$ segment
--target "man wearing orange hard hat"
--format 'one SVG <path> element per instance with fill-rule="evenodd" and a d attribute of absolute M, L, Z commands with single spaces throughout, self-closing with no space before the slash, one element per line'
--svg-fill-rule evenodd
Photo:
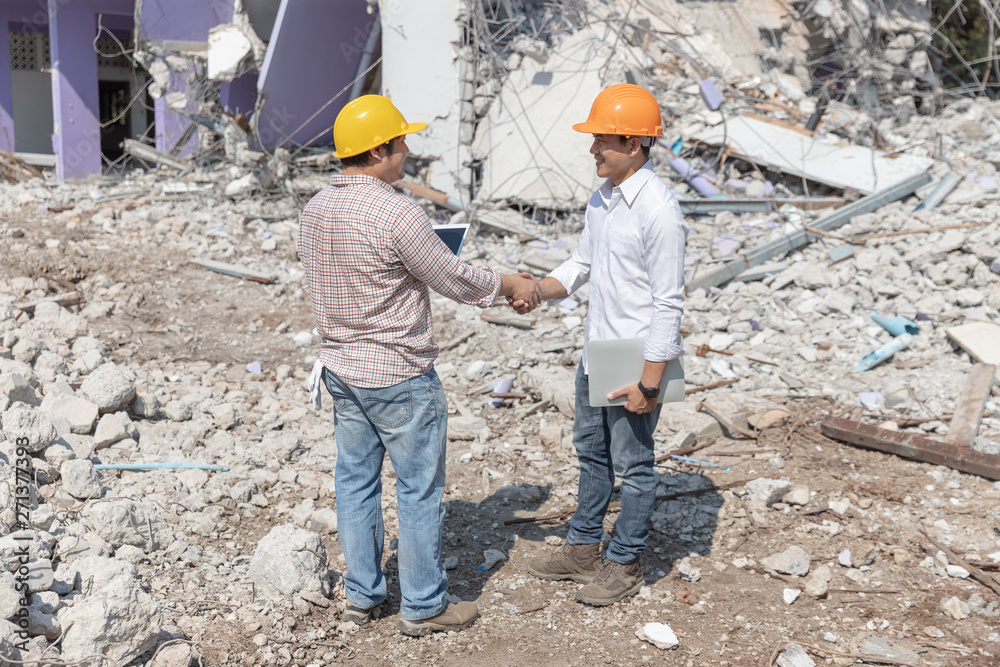
<path fill-rule="evenodd" d="M 587 121 L 573 126 L 576 131 L 594 135 L 591 150 L 598 174 L 607 179 L 589 200 L 584 228 L 573 256 L 540 281 L 543 300 L 564 298 L 589 281 L 590 289 L 585 341 L 643 339 L 643 372 L 635 383 L 607 395 L 608 402 L 624 397 L 622 406 L 591 407 L 589 397 L 587 345 L 577 372 L 573 439 L 580 465 L 578 503 L 564 547 L 554 555 L 534 559 L 526 567 L 531 574 L 544 579 L 569 579 L 585 584 L 577 593 L 577 598 L 591 605 L 608 605 L 638 592 L 645 583 L 638 559 L 645 548 L 655 499 L 653 436 L 660 412 L 659 389 L 667 362 L 682 355 L 679 332 L 684 302 L 684 251 L 688 228 L 674 194 L 652 170 L 649 149 L 663 135 L 659 105 L 651 93 L 635 84 L 609 86 L 596 97 Z M 604 560 L 599 556 L 603 527 L 616 476 L 621 480 L 621 510 Z M 508 299 L 520 313 L 531 309 L 530 304 Z"/>
<path fill-rule="evenodd" d="M 324 384 L 334 400 L 335 435 L 338 450 L 335 481 L 339 539 L 348 568 L 344 577 L 347 603 L 342 619 L 362 625 L 370 621 L 388 592 L 381 567 L 384 539 L 381 505 L 381 469 L 388 452 L 396 475 L 399 532 L 398 563 L 401 593 L 399 629 L 410 636 L 468 628 L 479 613 L 475 602 L 449 602 L 446 597 L 448 584 L 441 558 L 448 402 L 432 365 L 439 351 L 431 337 L 431 314 L 428 288 L 462 303 L 490 307 L 499 295 L 538 305 L 538 284 L 530 275 L 507 275 L 463 263 L 436 234 L 427 215 L 415 202 L 395 192 L 390 184 L 402 178 L 408 150 L 404 136 L 427 128 L 426 123 L 408 123 L 388 98 L 369 94 L 350 101 L 336 117 L 333 138 L 344 170 L 307 204 L 301 218 L 297 250 L 307 276 L 316 326 L 322 338 L 315 378 Z"/>

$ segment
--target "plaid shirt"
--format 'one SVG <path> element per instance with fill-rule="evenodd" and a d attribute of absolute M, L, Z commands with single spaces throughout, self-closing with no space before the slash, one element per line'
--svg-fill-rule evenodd
<path fill-rule="evenodd" d="M 309 285 L 314 316 L 322 340 L 319 358 L 327 369 L 349 384 L 369 388 L 390 386 L 429 371 L 439 352 L 431 336 L 431 314 L 428 287 L 453 300 L 486 308 L 493 304 L 500 290 L 500 275 L 492 269 L 477 269 L 460 261 L 434 232 L 429 218 L 417 204 L 395 192 L 388 184 L 367 175 L 338 175 L 306 205 L 301 218 L 297 248 Z"/>

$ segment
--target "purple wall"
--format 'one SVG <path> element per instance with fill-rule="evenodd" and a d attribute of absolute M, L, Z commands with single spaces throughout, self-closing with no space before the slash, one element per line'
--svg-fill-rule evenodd
<path fill-rule="evenodd" d="M 220 87 L 220 100 L 225 112 L 234 115 L 241 112 L 246 118 L 254 111 L 256 101 L 258 76 L 257 72 L 248 72 L 230 82 L 221 82 Z"/>
<path fill-rule="evenodd" d="M 264 147 L 271 148 L 282 145 L 327 144 L 332 143 L 332 126 L 337 115 L 346 102 L 371 28 L 379 19 L 378 14 L 368 15 L 365 3 L 360 0 L 282 0 L 258 83 L 258 89 L 265 101 L 256 121 L 257 130 Z M 327 104 L 340 90 L 344 90 L 333 103 Z"/>
<path fill-rule="evenodd" d="M 140 39 L 160 41 L 207 42 L 209 30 L 217 25 L 231 23 L 233 16 L 233 0 L 142 0 L 141 12 Z"/>
<path fill-rule="evenodd" d="M 93 47 L 93 40 L 96 33 L 96 17 L 94 9 L 86 4 L 64 5 L 53 1 L 50 5 L 49 27 L 52 68 L 53 117 L 54 121 L 53 148 L 57 156 L 57 174 L 61 180 L 83 179 L 101 172 L 102 163 L 100 150 L 101 136 L 99 121 L 97 57 Z"/>
<path fill-rule="evenodd" d="M 4 6 L 0 4 L 0 150 L 12 153 L 15 149 L 14 125 L 12 116 L 13 112 L 12 78 L 9 41 L 9 26 L 10 19 Z"/>

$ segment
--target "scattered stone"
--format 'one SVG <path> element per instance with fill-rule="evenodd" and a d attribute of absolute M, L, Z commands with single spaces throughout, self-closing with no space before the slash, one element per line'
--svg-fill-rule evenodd
<path fill-rule="evenodd" d="M 969 617 L 971 612 L 970 606 L 965 602 L 961 600 L 956 596 L 950 598 L 942 599 L 940 606 L 945 613 L 956 620 L 963 620 Z"/>
<path fill-rule="evenodd" d="M 327 555 L 319 535 L 300 528 L 292 524 L 284 524 L 273 529 L 259 542 L 249 566 L 248 576 L 254 581 L 258 594 L 267 597 L 278 595 L 290 596 L 300 591 L 315 590 L 328 597 L 331 593 L 330 583 L 327 573 Z"/>
<path fill-rule="evenodd" d="M 783 593 L 783 599 L 786 604 L 789 605 L 793 604 L 798 598 L 802 592 L 800 589 L 784 588 Z"/>
<path fill-rule="evenodd" d="M 682 561 L 677 564 L 677 569 L 681 579 L 690 582 L 697 582 L 701 577 L 701 571 L 686 562 Z"/>
<path fill-rule="evenodd" d="M 810 565 L 810 558 L 808 553 L 800 547 L 796 546 L 792 546 L 782 552 L 771 556 L 762 560 L 761 564 L 766 568 L 782 574 L 788 574 L 794 576 L 805 576 L 809 573 Z"/>
<path fill-rule="evenodd" d="M 787 504 L 799 506 L 803 506 L 807 505 L 811 497 L 809 489 L 804 487 L 794 487 L 791 491 L 783 496 L 781 500 Z"/>
<path fill-rule="evenodd" d="M 459 559 L 455 556 L 449 556 L 443 559 L 443 564 L 446 570 L 452 570 L 458 567 Z"/>
<path fill-rule="evenodd" d="M 191 645 L 180 640 L 178 643 L 169 644 L 169 643 L 158 648 L 155 658 L 147 664 L 147 667 L 188 667 L 195 656 L 192 649 Z"/>
<path fill-rule="evenodd" d="M 10 406 L 0 417 L 1 434 L 2 438 L 13 443 L 21 439 L 27 439 L 25 447 L 30 453 L 38 452 L 46 448 L 58 435 L 55 428 L 47 416 L 39 410 L 24 403 L 18 402 Z"/>
<path fill-rule="evenodd" d="M 917 653 L 906 649 L 891 646 L 888 639 L 882 637 L 870 636 L 859 645 L 857 653 L 878 658 L 883 658 L 916 665 L 920 665 L 920 659 Z"/>
<path fill-rule="evenodd" d="M 37 397 L 34 390 L 24 377 L 18 373 L 10 372 L 5 373 L 0 373 L 0 411 L 6 410 L 11 404 L 20 402 L 32 407 L 37 404 Z"/>
<path fill-rule="evenodd" d="M 776 662 L 777 667 L 815 667 L 816 663 L 799 644 L 787 644 L 784 649 L 779 655 Z"/>
<path fill-rule="evenodd" d="M 82 395 L 98 406 L 100 413 L 114 412 L 121 409 L 135 398 L 135 387 L 114 362 L 108 362 L 94 370 L 83 382 L 80 389 Z"/>
<path fill-rule="evenodd" d="M 812 571 L 805 583 L 804 592 L 811 597 L 819 599 L 827 596 L 829 588 L 829 584 L 832 579 L 832 573 L 829 567 L 825 565 L 820 565 Z"/>
<path fill-rule="evenodd" d="M 102 655 L 118 664 L 127 664 L 154 646 L 158 641 L 162 623 L 162 616 L 158 605 L 150 595 L 145 593 L 133 577 L 126 575 L 119 575 L 97 592 L 60 611 L 59 620 L 62 626 L 68 628 L 62 644 L 61 658 L 68 662 L 77 662 L 88 665 L 95 665 L 92 655 Z"/>
<path fill-rule="evenodd" d="M 466 417 L 458 416 L 456 417 L 449 417 L 447 428 L 447 436 L 449 440 L 476 440 L 484 429 L 488 427 L 484 419 L 477 417 Z"/>
<path fill-rule="evenodd" d="M 760 478 L 748 482 L 745 487 L 751 502 L 760 505 L 768 507 L 781 500 L 783 496 L 791 490 L 791 485 L 789 481 L 785 480 L 781 480 Z"/>
<path fill-rule="evenodd" d="M 100 478 L 92 463 L 88 460 L 72 459 L 64 462 L 59 469 L 64 489 L 73 497 L 79 499 L 99 498 L 102 494 L 102 490 Z"/>
<path fill-rule="evenodd" d="M 646 623 L 643 627 L 636 631 L 636 635 L 640 640 L 648 642 L 658 648 L 664 650 L 674 649 L 678 647 L 679 643 L 676 635 L 672 630 L 669 625 L 661 623 Z"/>
<path fill-rule="evenodd" d="M 151 504 L 126 499 L 117 499 L 89 504 L 79 511 L 82 522 L 91 529 L 113 548 L 126 544 L 142 548 L 149 552 L 161 549 L 169 545 L 174 539 L 172 530 Z"/>
<path fill-rule="evenodd" d="M 56 392 L 46 396 L 39 408 L 42 412 L 46 413 L 57 427 L 59 421 L 65 422 L 69 432 L 77 434 L 90 434 L 98 417 L 98 406 L 85 399 Z M 64 430 L 60 433 L 68 432 Z"/>

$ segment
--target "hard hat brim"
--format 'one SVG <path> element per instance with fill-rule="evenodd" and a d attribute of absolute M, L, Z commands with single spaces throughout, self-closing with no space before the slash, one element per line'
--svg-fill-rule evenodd
<path fill-rule="evenodd" d="M 585 122 L 572 125 L 572 129 L 578 132 L 588 134 L 611 134 L 625 136 L 643 136 L 660 137 L 665 136 L 663 132 L 651 132 L 647 131 L 643 132 L 621 132 L 605 126 Z"/>
<path fill-rule="evenodd" d="M 427 128 L 429 124 L 422 122 L 409 123 L 400 131 L 382 140 L 363 148 L 357 149 L 349 152 L 345 152 L 338 150 L 334 152 L 334 157 L 341 159 L 347 157 L 351 157 L 366 152 L 371 149 L 388 142 L 395 138 L 409 134 L 420 132 Z"/>

